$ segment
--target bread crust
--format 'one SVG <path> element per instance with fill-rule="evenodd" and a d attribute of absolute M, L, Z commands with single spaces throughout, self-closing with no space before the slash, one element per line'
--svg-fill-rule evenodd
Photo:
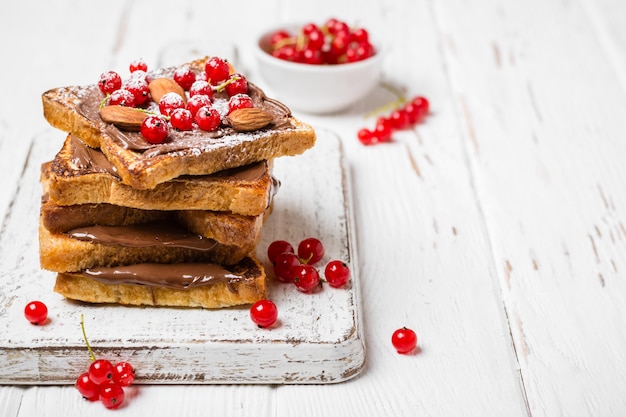
<path fill-rule="evenodd" d="M 251 304 L 268 296 L 266 275 L 262 265 L 254 258 L 249 258 L 255 263 L 248 272 L 245 280 L 230 283 L 220 282 L 180 290 L 168 288 L 126 284 L 104 284 L 96 280 L 78 273 L 61 273 L 57 274 L 54 291 L 69 299 L 77 300 L 92 303 L 108 303 L 112 304 L 178 307 L 198 307 L 213 309 L 240 305 Z"/>

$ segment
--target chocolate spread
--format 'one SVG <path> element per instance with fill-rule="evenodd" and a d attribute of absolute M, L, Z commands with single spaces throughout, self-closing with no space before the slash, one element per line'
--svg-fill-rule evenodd
<path fill-rule="evenodd" d="M 121 226 L 90 226 L 73 229 L 65 233 L 69 237 L 79 240 L 108 245 L 118 245 L 128 247 L 144 247 L 163 246 L 184 248 L 201 251 L 210 251 L 217 245 L 214 240 L 186 231 L 175 223 L 169 222 L 156 222 L 151 223 Z"/>
<path fill-rule="evenodd" d="M 232 273 L 219 265 L 204 263 L 162 264 L 145 263 L 125 266 L 92 268 L 82 271 L 81 274 L 97 280 L 105 284 L 121 284 L 144 285 L 180 289 L 186 289 L 202 285 L 214 284 L 219 281 L 231 283 L 244 279 L 244 275 Z"/>

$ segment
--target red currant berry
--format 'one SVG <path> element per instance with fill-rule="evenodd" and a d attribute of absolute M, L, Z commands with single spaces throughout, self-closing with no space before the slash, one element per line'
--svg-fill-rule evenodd
<path fill-rule="evenodd" d="M 324 247 L 322 243 L 319 239 L 312 237 L 303 240 L 299 243 L 297 251 L 299 257 L 302 261 L 302 263 L 309 264 L 314 264 L 320 260 L 321 260 L 324 254 Z"/>
<path fill-rule="evenodd" d="M 194 72 L 189 67 L 185 66 L 184 67 L 178 68 L 174 71 L 173 78 L 185 91 L 189 90 L 193 84 L 196 80 L 196 76 Z"/>
<path fill-rule="evenodd" d="M 213 89 L 209 83 L 205 80 L 196 80 L 192 85 L 189 90 L 190 97 L 198 95 L 203 95 L 207 96 L 211 100 L 213 100 L 214 92 L 213 94 Z"/>
<path fill-rule="evenodd" d="M 225 86 L 225 90 L 229 97 L 233 96 L 237 94 L 248 94 L 248 84 L 246 78 L 242 75 L 238 73 L 234 73 L 229 78 L 229 83 Z"/>
<path fill-rule="evenodd" d="M 252 99 L 246 94 L 237 94 L 229 98 L 228 105 L 228 113 L 238 109 L 245 108 L 250 108 L 254 107 Z"/>
<path fill-rule="evenodd" d="M 411 352 L 417 345 L 417 337 L 414 331 L 408 328 L 404 327 L 396 330 L 392 335 L 391 341 L 394 347 L 398 353 L 405 354 Z"/>
<path fill-rule="evenodd" d="M 130 74 L 130 79 L 139 79 L 144 81 L 147 83 L 149 83 L 151 79 L 150 78 L 146 72 L 142 70 L 136 70 Z"/>
<path fill-rule="evenodd" d="M 271 35 L 269 40 L 270 46 L 274 49 L 280 44 L 284 43 L 285 41 L 291 37 L 289 33 L 287 31 L 283 30 L 278 30 Z"/>
<path fill-rule="evenodd" d="M 358 130 L 357 136 L 360 142 L 365 145 L 371 145 L 377 143 L 378 143 L 377 139 L 372 131 L 366 128 L 365 128 Z"/>
<path fill-rule="evenodd" d="M 409 125 L 409 117 L 407 112 L 402 109 L 397 109 L 392 112 L 389 117 L 392 128 L 396 130 L 401 130 L 407 128 Z"/>
<path fill-rule="evenodd" d="M 294 249 L 290 243 L 284 240 L 277 240 L 270 243 L 267 250 L 268 258 L 271 263 L 273 263 L 276 261 L 276 257 L 282 253 L 288 252 L 289 253 L 294 253 Z"/>
<path fill-rule="evenodd" d="M 121 76 L 117 73 L 113 71 L 109 71 L 101 74 L 98 84 L 100 91 L 105 94 L 110 94 L 114 91 L 120 89 L 122 85 L 122 80 Z"/>
<path fill-rule="evenodd" d="M 195 117 L 195 121 L 198 126 L 201 130 L 208 131 L 212 131 L 216 130 L 220 126 L 221 120 L 220 114 L 215 108 L 208 106 L 204 106 L 198 110 Z"/>
<path fill-rule="evenodd" d="M 120 407 L 124 401 L 125 395 L 123 388 L 119 385 L 113 382 L 109 382 L 104 384 L 100 388 L 100 400 L 107 409 L 115 409 Z"/>
<path fill-rule="evenodd" d="M 350 42 L 349 38 L 350 38 L 349 32 L 345 31 L 341 31 L 343 32 L 338 32 L 332 40 L 330 44 L 330 51 L 336 56 L 340 56 L 346 53 L 348 46 Z"/>
<path fill-rule="evenodd" d="M 269 300 L 260 300 L 253 304 L 250 310 L 250 318 L 255 324 L 261 328 L 265 328 L 271 326 L 276 322 L 278 315 L 278 311 L 277 307 L 273 301 Z"/>
<path fill-rule="evenodd" d="M 327 282 L 330 286 L 335 288 L 339 288 L 343 286 L 349 281 L 350 277 L 350 269 L 347 264 L 339 260 L 335 260 L 330 262 L 326 265 L 324 274 Z"/>
<path fill-rule="evenodd" d="M 287 61 L 296 61 L 296 57 L 298 56 L 297 48 L 293 45 L 286 45 L 281 47 L 280 47 L 273 51 L 272 54 L 275 57 Z"/>
<path fill-rule="evenodd" d="M 78 377 L 75 383 L 75 387 L 82 396 L 84 398 L 90 401 L 95 401 L 99 399 L 100 390 L 99 385 L 93 382 L 89 377 L 89 373 L 85 372 Z"/>
<path fill-rule="evenodd" d="M 207 79 L 212 85 L 216 85 L 228 78 L 230 71 L 229 65 L 222 59 L 218 57 L 212 57 L 205 63 L 205 71 L 207 75 Z"/>
<path fill-rule="evenodd" d="M 205 95 L 198 94 L 192 96 L 188 101 L 186 107 L 191 113 L 194 118 L 200 108 L 207 106 L 211 106 L 212 102 L 209 96 Z"/>
<path fill-rule="evenodd" d="M 189 131 L 193 129 L 193 122 L 194 118 L 189 110 L 182 108 L 178 108 L 173 110 L 170 114 L 170 122 L 172 127 L 180 131 Z"/>
<path fill-rule="evenodd" d="M 135 376 L 135 372 L 133 366 L 128 362 L 119 362 L 114 366 L 113 373 L 113 382 L 123 387 L 130 386 L 134 382 Z"/>
<path fill-rule="evenodd" d="M 113 376 L 114 368 L 111 362 L 107 360 L 103 359 L 97 359 L 91 363 L 88 371 L 89 377 L 95 384 L 100 385 L 105 382 L 112 380 Z"/>
<path fill-rule="evenodd" d="M 135 97 L 131 91 L 122 88 L 114 91 L 110 95 L 108 105 L 118 105 L 128 107 L 134 107 L 135 103 Z"/>
<path fill-rule="evenodd" d="M 142 71 L 146 72 L 148 68 L 147 64 L 141 59 L 137 59 L 137 60 L 132 61 L 129 66 L 129 69 L 131 73 L 138 71 Z"/>
<path fill-rule="evenodd" d="M 326 24 L 328 28 L 328 32 L 331 34 L 336 35 L 342 32 L 344 32 L 349 33 L 350 31 L 348 24 L 341 20 L 335 19 L 336 18 L 331 18 Z"/>
<path fill-rule="evenodd" d="M 152 115 L 147 117 L 141 124 L 140 131 L 143 137 L 148 143 L 153 144 L 159 144 L 164 142 L 167 136 L 168 132 L 168 125 L 161 117 Z"/>
<path fill-rule="evenodd" d="M 277 255 L 273 263 L 274 269 L 274 273 L 276 277 L 279 281 L 289 283 L 293 282 L 293 269 L 301 264 L 299 258 L 292 252 L 284 252 Z"/>
<path fill-rule="evenodd" d="M 418 117 L 417 121 L 421 120 L 424 117 L 428 114 L 429 110 L 429 102 L 425 97 L 419 96 L 414 98 L 411 102 L 411 103 L 417 107 L 418 111 Z"/>
<path fill-rule="evenodd" d="M 352 31 L 351 38 L 352 42 L 362 43 L 366 43 L 369 42 L 369 34 L 367 30 L 363 28 L 357 28 Z"/>
<path fill-rule="evenodd" d="M 303 264 L 293 267 L 293 282 L 297 290 L 304 293 L 310 293 L 314 290 L 319 286 L 321 281 L 320 278 L 319 273 L 315 267 L 311 265 L 307 264 Z"/>
<path fill-rule="evenodd" d="M 405 104 L 402 110 L 407 116 L 410 125 L 417 123 L 421 116 L 420 114 L 420 110 L 416 105 L 411 102 L 410 102 L 406 104 Z"/>
<path fill-rule="evenodd" d="M 317 49 L 313 49 L 308 46 L 302 50 L 301 55 L 299 61 L 306 64 L 315 65 L 321 65 L 324 61 L 324 57 L 322 51 Z"/>
<path fill-rule="evenodd" d="M 392 129 L 391 121 L 386 118 L 380 118 L 377 122 L 375 128 L 373 132 L 374 138 L 375 136 L 378 142 L 386 142 L 391 140 L 393 130 Z"/>
<path fill-rule="evenodd" d="M 24 314 L 26 318 L 31 324 L 36 325 L 43 324 L 46 320 L 48 315 L 48 311 L 47 307 L 43 302 L 39 301 L 30 301 L 25 307 Z"/>
<path fill-rule="evenodd" d="M 139 106 L 143 105 L 148 99 L 150 95 L 148 84 L 144 79 L 138 78 L 131 78 L 124 84 L 124 88 L 132 93 L 134 97 L 134 105 Z"/>
<path fill-rule="evenodd" d="M 159 107 L 159 111 L 166 116 L 170 116 L 171 112 L 176 109 L 181 108 L 185 108 L 185 102 L 181 96 L 177 93 L 173 92 L 168 92 L 162 96 L 158 103 Z"/>

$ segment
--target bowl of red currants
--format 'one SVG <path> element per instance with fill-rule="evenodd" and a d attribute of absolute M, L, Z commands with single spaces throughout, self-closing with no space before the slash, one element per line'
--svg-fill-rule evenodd
<path fill-rule="evenodd" d="M 258 39 L 256 50 L 258 69 L 267 90 L 271 91 L 273 96 L 295 110 L 318 114 L 336 113 L 345 110 L 366 96 L 379 82 L 382 69 L 382 52 L 379 46 L 372 41 L 367 30 L 362 27 L 352 27 L 342 20 L 332 18 L 321 24 L 311 23 L 276 27 L 263 33 Z"/>

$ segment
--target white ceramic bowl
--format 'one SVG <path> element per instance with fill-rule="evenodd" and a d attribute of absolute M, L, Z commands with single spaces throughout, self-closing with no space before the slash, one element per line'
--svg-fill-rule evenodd
<path fill-rule="evenodd" d="M 292 109 L 308 113 L 323 114 L 339 112 L 346 109 L 353 104 L 364 98 L 376 85 L 379 81 L 382 68 L 383 51 L 375 44 L 376 51 L 373 56 L 362 61 L 351 63 L 332 65 L 315 65 L 290 62 L 274 57 L 267 52 L 271 34 L 278 30 L 290 26 L 284 26 L 275 28 L 264 33 L 259 37 L 255 46 L 258 69 L 265 85 L 271 89 L 272 96 Z"/>

